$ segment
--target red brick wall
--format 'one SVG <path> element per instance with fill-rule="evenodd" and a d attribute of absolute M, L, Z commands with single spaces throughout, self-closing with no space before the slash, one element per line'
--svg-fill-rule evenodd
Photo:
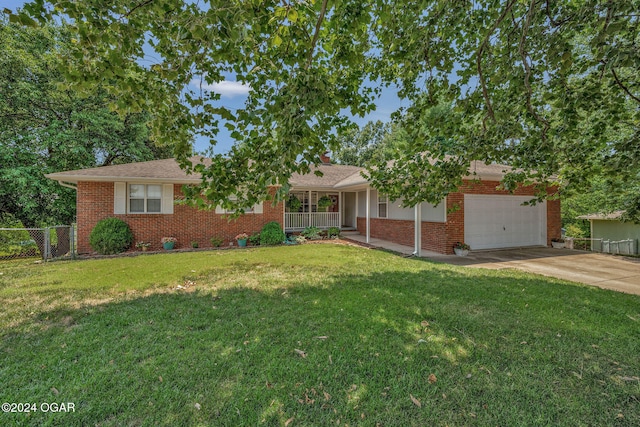
<path fill-rule="evenodd" d="M 483 181 L 479 182 L 465 181 L 459 192 L 448 194 L 447 199 L 447 223 L 429 222 L 422 222 L 422 248 L 431 251 L 448 254 L 453 254 L 453 245 L 459 241 L 464 241 L 464 194 L 510 195 L 507 191 L 495 189 L 500 183 L 496 181 Z M 409 246 L 414 246 L 414 220 L 402 220 L 371 218 L 371 238 L 378 238 Z M 561 226 L 560 205 L 560 200 L 548 200 L 547 205 L 547 245 L 550 245 L 551 238 L 560 237 Z M 513 195 L 534 195 L 536 189 L 532 186 L 524 186 L 517 189 Z M 366 219 L 362 217 L 357 217 L 357 229 L 362 234 L 366 234 Z"/>
<path fill-rule="evenodd" d="M 547 246 L 551 246 L 551 240 L 555 238 L 561 238 L 561 204 L 559 199 L 555 200 L 547 200 Z"/>
<path fill-rule="evenodd" d="M 114 215 L 114 182 L 78 182 L 77 195 L 78 253 L 92 253 L 89 243 L 89 234 L 99 220 L 110 217 L 117 217 L 128 223 L 134 235 L 135 242 L 142 241 L 151 241 L 150 251 L 162 249 L 161 237 L 170 236 L 177 238 L 176 248 L 191 247 L 191 241 L 197 241 L 200 247 L 211 247 L 210 238 L 215 236 L 224 239 L 224 247 L 235 241 L 233 237 L 242 232 L 249 234 L 260 231 L 265 224 L 272 221 L 283 223 L 283 203 L 274 206 L 269 202 L 263 203 L 263 214 L 247 214 L 235 220 L 230 221 L 214 211 L 205 211 L 182 205 L 174 205 L 174 214 L 132 214 Z M 175 184 L 174 189 L 174 199 L 181 196 L 181 185 Z"/>

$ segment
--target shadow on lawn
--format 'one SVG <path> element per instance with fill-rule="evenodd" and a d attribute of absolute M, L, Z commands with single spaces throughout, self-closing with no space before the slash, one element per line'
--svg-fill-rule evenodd
<path fill-rule="evenodd" d="M 282 425 L 293 416 L 293 425 L 324 425 L 342 423 L 369 425 L 422 425 L 613 424 L 620 412 L 631 424 L 638 423 L 638 385 L 610 379 L 621 366 L 637 375 L 640 366 L 631 348 L 638 350 L 638 325 L 627 318 L 638 299 L 577 286 L 562 287 L 551 281 L 518 274 L 508 277 L 495 273 L 480 276 L 442 268 L 423 272 L 389 272 L 370 275 L 333 274 L 317 285 L 294 283 L 274 287 L 210 289 L 205 282 L 185 291 L 158 294 L 99 306 L 45 313 L 40 318 L 43 327 L 37 333 L 9 335 L 2 341 L 3 365 L 0 371 L 4 402 L 74 402 L 76 413 L 3 414 L 3 423 L 69 425 Z M 607 303 L 598 303 L 589 297 L 595 292 Z"/>

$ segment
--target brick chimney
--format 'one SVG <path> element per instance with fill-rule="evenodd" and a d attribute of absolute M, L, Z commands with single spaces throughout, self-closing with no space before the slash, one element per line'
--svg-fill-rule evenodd
<path fill-rule="evenodd" d="M 331 160 L 329 156 L 328 155 L 329 152 L 327 151 L 325 151 L 320 157 L 322 164 L 331 164 Z"/>

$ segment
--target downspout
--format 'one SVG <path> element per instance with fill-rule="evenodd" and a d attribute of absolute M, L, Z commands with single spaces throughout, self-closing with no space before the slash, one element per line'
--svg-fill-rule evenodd
<path fill-rule="evenodd" d="M 415 219 L 414 226 L 414 230 L 415 234 L 414 239 L 414 249 L 413 256 L 421 257 L 422 236 L 421 225 L 422 214 L 421 211 L 421 203 L 418 203 L 414 208 Z"/>

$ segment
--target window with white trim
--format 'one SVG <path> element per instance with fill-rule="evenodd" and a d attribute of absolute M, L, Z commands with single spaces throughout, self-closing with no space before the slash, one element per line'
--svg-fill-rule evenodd
<path fill-rule="evenodd" d="M 259 203 L 255 205 L 248 207 L 244 207 L 244 214 L 263 214 L 263 203 Z M 234 214 L 238 210 L 232 209 L 226 209 L 218 205 L 215 210 L 216 214 Z M 236 201 L 237 197 L 232 195 L 229 198 L 230 201 Z"/>
<path fill-rule="evenodd" d="M 162 185 L 150 184 L 129 184 L 129 213 L 161 213 L 162 209 Z"/>
<path fill-rule="evenodd" d="M 378 218 L 387 218 L 388 206 L 388 197 L 389 196 L 378 193 Z"/>

